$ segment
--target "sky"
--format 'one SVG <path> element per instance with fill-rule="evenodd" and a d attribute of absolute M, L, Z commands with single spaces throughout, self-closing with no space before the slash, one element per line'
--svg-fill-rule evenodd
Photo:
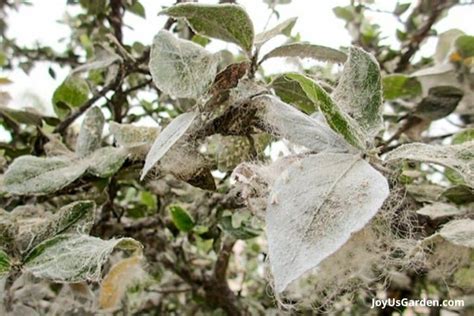
<path fill-rule="evenodd" d="M 344 26 L 344 21 L 336 18 L 332 11 L 332 7 L 348 5 L 349 0 L 293 0 L 289 5 L 281 5 L 277 7 L 280 14 L 280 21 L 273 15 L 269 18 L 270 12 L 263 0 L 240 0 L 239 3 L 246 8 L 254 23 L 256 33 L 262 32 L 267 24 L 269 28 L 284 20 L 293 17 L 299 18 L 292 32 L 300 32 L 302 40 L 335 48 L 350 45 L 350 37 Z M 31 0 L 33 6 L 22 6 L 18 12 L 10 12 L 8 19 L 9 28 L 8 35 L 16 38 L 19 45 L 32 46 L 36 43 L 49 46 L 60 51 L 66 45 L 62 39 L 67 38 L 69 33 L 69 26 L 59 22 L 64 19 L 66 12 L 73 14 L 79 12 L 78 6 L 66 6 L 66 0 Z M 7 76 L 13 83 L 5 88 L 14 97 L 9 105 L 16 108 L 31 106 L 37 106 L 39 99 L 42 106 L 41 110 L 49 114 L 53 114 L 50 100 L 54 90 L 68 74 L 71 69 L 52 66 L 57 76 L 53 80 L 48 73 L 49 63 L 40 63 L 28 75 L 19 69 L 12 72 L 0 74 L 0 76 Z M 173 5 L 174 0 L 140 0 L 146 10 L 146 19 L 127 13 L 125 17 L 124 43 L 131 43 L 139 41 L 145 44 L 151 44 L 153 38 L 166 21 L 166 17 L 157 15 L 163 6 Z M 458 28 L 469 34 L 474 34 L 474 24 L 472 20 L 474 13 L 474 6 L 461 6 L 451 10 L 448 16 L 436 25 L 436 31 L 442 32 L 452 28 Z M 388 14 L 380 13 L 371 13 L 369 18 L 380 25 L 386 43 L 395 45 L 395 29 L 400 26 L 395 18 Z M 266 67 L 280 72 L 287 70 L 286 67 L 291 67 L 277 59 L 266 62 Z M 375 0 L 375 7 L 382 10 L 393 10 L 396 0 Z M 430 39 L 424 45 L 418 57 L 422 55 L 430 56 L 434 51 L 436 44 L 435 39 Z M 215 50 L 224 48 L 235 50 L 235 45 L 218 41 L 209 48 Z M 267 50 L 284 42 L 284 38 L 277 38 L 267 45 Z M 201 0 L 200 3 L 216 3 L 217 1 Z M 414 6 L 417 1 L 412 1 Z"/>

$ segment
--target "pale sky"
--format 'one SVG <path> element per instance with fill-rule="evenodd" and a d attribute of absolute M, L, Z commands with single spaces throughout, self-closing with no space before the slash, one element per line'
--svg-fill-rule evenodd
<path fill-rule="evenodd" d="M 37 42 L 43 45 L 48 45 L 59 50 L 65 46 L 61 39 L 68 37 L 69 29 L 66 25 L 57 22 L 64 18 L 66 12 L 73 14 L 78 12 L 78 6 L 66 6 L 66 0 L 50 0 L 46 1 L 32 0 L 33 6 L 22 6 L 19 12 L 11 12 L 8 21 L 9 26 L 8 35 L 17 39 L 18 45 L 32 45 Z M 291 4 L 277 6 L 280 13 L 280 21 L 293 17 L 299 18 L 292 32 L 300 32 L 302 40 L 337 48 L 341 46 L 346 46 L 350 44 L 350 38 L 342 20 L 335 17 L 332 11 L 332 7 L 349 4 L 349 0 L 293 0 Z M 48 114 L 52 114 L 50 103 L 51 97 L 54 90 L 68 74 L 69 69 L 53 65 L 57 77 L 55 81 L 48 74 L 49 63 L 41 63 L 31 71 L 28 75 L 19 69 L 9 73 L 0 73 L 0 76 L 7 76 L 13 83 L 5 88 L 14 97 L 9 106 L 17 108 L 25 106 L 34 106 L 34 101 L 27 95 L 37 95 Z M 154 36 L 165 22 L 166 17 L 157 15 L 162 6 L 170 6 L 175 0 L 141 0 L 146 9 L 146 19 L 127 13 L 125 17 L 125 23 L 131 28 L 124 28 L 124 39 L 126 43 L 140 41 L 145 44 L 150 44 Z M 452 28 L 458 28 L 469 34 L 474 34 L 474 24 L 472 20 L 474 13 L 474 6 L 461 6 L 451 10 L 449 15 L 436 26 L 437 32 L 442 32 Z M 270 12 L 263 0 L 242 0 L 237 1 L 246 8 L 254 23 L 256 33 L 261 32 L 267 22 Z M 380 13 L 372 13 L 370 17 L 375 22 L 381 25 L 383 35 L 387 37 L 386 43 L 397 43 L 394 39 L 395 33 L 398 23 L 391 15 Z M 385 10 L 392 10 L 397 1 L 389 0 L 379 0 L 375 2 L 377 8 Z M 280 60 L 271 60 L 264 66 L 279 71 L 287 70 Z M 436 43 L 432 38 L 423 47 L 422 54 L 429 56 L 433 53 Z M 235 49 L 234 45 L 221 42 L 211 45 L 210 49 L 215 50 L 222 48 Z M 283 42 L 284 38 L 276 38 L 265 49 L 269 49 Z M 274 15 L 269 22 L 269 28 L 278 22 Z M 206 0 L 199 2 L 216 4 L 217 0 L 212 1 Z"/>

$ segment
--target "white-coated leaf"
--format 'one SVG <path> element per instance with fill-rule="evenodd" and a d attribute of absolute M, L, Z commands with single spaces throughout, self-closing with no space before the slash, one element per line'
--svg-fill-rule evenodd
<path fill-rule="evenodd" d="M 62 234 L 47 240 L 36 246 L 24 259 L 24 269 L 30 272 L 37 277 L 42 278 L 56 282 L 66 282 L 99 281 L 101 277 L 101 271 L 103 264 L 107 261 L 109 256 L 115 248 L 130 250 L 140 252 L 142 247 L 140 243 L 130 238 L 125 238 L 106 240 L 86 235 L 78 235 Z"/>
<path fill-rule="evenodd" d="M 160 131 L 160 129 L 156 127 L 137 126 L 130 124 L 121 124 L 114 122 L 110 122 L 109 129 L 115 140 L 117 144 L 123 147 L 127 148 L 131 148 L 140 146 L 150 144 L 155 140 L 157 136 Z"/>
<path fill-rule="evenodd" d="M 86 158 L 88 162 L 88 167 L 87 172 L 97 177 L 105 178 L 109 177 L 118 171 L 123 164 L 127 157 L 129 152 L 123 148 L 119 148 L 108 146 L 99 149 L 95 151 Z"/>
<path fill-rule="evenodd" d="M 403 145 L 388 153 L 386 157 L 386 161 L 403 160 L 408 160 L 432 163 L 442 165 L 453 169 L 461 175 L 469 186 L 474 187 L 474 140 L 457 145 L 432 145 L 420 143 L 414 143 Z"/>
<path fill-rule="evenodd" d="M 35 195 L 52 193 L 64 187 L 79 178 L 87 169 L 88 165 L 82 161 L 72 162 L 71 158 L 62 156 L 55 157 L 43 158 L 26 155 L 15 159 L 4 175 L 3 189 L 7 192 L 14 194 L 28 194 Z"/>
<path fill-rule="evenodd" d="M 454 220 L 449 222 L 443 226 L 439 233 L 440 236 L 452 243 L 459 246 L 463 246 L 467 247 L 474 248 L 474 220 L 470 219 L 462 219 L 460 220 Z"/>
<path fill-rule="evenodd" d="M 267 31 L 265 31 L 256 35 L 255 38 L 254 42 L 257 47 L 260 47 L 268 41 L 277 36 L 281 34 L 283 34 L 289 36 L 291 31 L 297 20 L 297 19 L 298 18 L 294 17 L 284 21 Z"/>
<path fill-rule="evenodd" d="M 332 95 L 334 101 L 342 110 L 356 121 L 364 132 L 367 137 L 367 141 L 371 142 L 373 137 L 383 128 L 382 109 L 382 82 L 378 63 L 372 55 L 357 47 L 351 47 L 349 53 L 349 57 L 345 65 L 341 77 L 337 86 Z"/>
<path fill-rule="evenodd" d="M 168 151 L 186 132 L 193 122 L 197 115 L 197 112 L 188 112 L 180 115 L 173 120 L 158 136 L 146 157 L 145 164 L 141 176 L 142 180 L 148 172 Z"/>
<path fill-rule="evenodd" d="M 305 43 L 294 43 L 281 46 L 274 49 L 265 55 L 260 62 L 261 63 L 266 60 L 270 58 L 279 57 L 289 57 L 310 58 L 319 61 L 339 63 L 344 63 L 347 58 L 346 54 L 338 50 L 329 47 Z"/>
<path fill-rule="evenodd" d="M 76 144 L 76 148 L 75 152 L 80 158 L 88 154 L 100 147 L 101 140 L 105 119 L 103 114 L 101 110 L 97 107 L 93 107 L 87 111 L 78 136 Z"/>
<path fill-rule="evenodd" d="M 387 180 L 379 173 L 357 155 L 329 153 L 323 153 L 308 156 L 294 163 L 277 178 L 270 193 L 266 214 L 266 225 L 270 262 L 277 292 L 283 292 L 290 283 L 296 280 L 306 272 L 316 267 L 326 258 L 335 252 L 350 238 L 351 234 L 363 228 L 377 212 L 389 193 Z"/>
<path fill-rule="evenodd" d="M 434 202 L 436 203 L 426 205 L 417 211 L 416 213 L 422 215 L 429 217 L 432 220 L 436 220 L 463 214 L 465 213 L 464 211 L 451 204 L 444 203 L 440 202 Z"/>
<path fill-rule="evenodd" d="M 451 29 L 440 34 L 439 35 L 435 53 L 434 57 L 435 63 L 440 64 L 446 61 L 448 54 L 453 50 L 455 40 L 460 36 L 465 34 L 464 32 L 458 29 Z"/>
<path fill-rule="evenodd" d="M 109 67 L 114 64 L 122 62 L 122 58 L 118 55 L 109 49 L 100 44 L 94 44 L 94 58 L 82 65 L 74 69 L 71 73 L 72 74 L 94 70 L 101 69 Z"/>
<path fill-rule="evenodd" d="M 155 36 L 151 50 L 149 66 L 155 85 L 164 92 L 173 96 L 183 98 L 199 98 L 208 90 L 214 79 L 217 71 L 218 59 L 213 55 L 200 46 L 190 41 L 179 39 L 175 37 L 172 33 L 162 30 Z"/>
<path fill-rule="evenodd" d="M 326 125 L 314 119 L 291 106 L 281 101 L 277 97 L 267 95 L 254 98 L 255 102 L 261 102 L 262 110 L 259 116 L 268 130 L 275 135 L 286 139 L 295 144 L 303 146 L 311 150 L 317 151 L 348 152 L 350 147 L 344 140 Z"/>

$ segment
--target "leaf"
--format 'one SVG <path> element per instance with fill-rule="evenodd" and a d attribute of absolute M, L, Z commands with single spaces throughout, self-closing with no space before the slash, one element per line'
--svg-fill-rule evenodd
<path fill-rule="evenodd" d="M 308 97 L 297 81 L 290 79 L 287 75 L 279 76 L 272 81 L 271 85 L 274 90 L 276 95 L 284 102 L 292 105 L 304 112 L 310 114 L 314 112 L 316 108 L 312 101 Z"/>
<path fill-rule="evenodd" d="M 451 187 L 442 192 L 442 196 L 446 197 L 448 200 L 456 204 L 464 204 L 473 203 L 474 201 L 474 193 L 472 189 L 468 186 L 463 184 L 459 184 Z"/>
<path fill-rule="evenodd" d="M 178 205 L 173 205 L 169 207 L 169 209 L 172 220 L 175 226 L 181 231 L 185 232 L 189 232 L 195 225 L 194 221 L 189 213 L 184 209 Z"/>
<path fill-rule="evenodd" d="M 435 53 L 434 58 L 436 64 L 440 64 L 446 61 L 448 56 L 452 49 L 454 45 L 455 40 L 460 36 L 465 33 L 458 29 L 452 29 L 439 34 Z"/>
<path fill-rule="evenodd" d="M 268 41 L 277 36 L 281 34 L 288 36 L 290 36 L 291 31 L 295 24 L 297 20 L 297 16 L 292 18 L 288 19 L 280 23 L 271 29 L 267 31 L 257 34 L 254 41 L 256 46 L 260 47 Z"/>
<path fill-rule="evenodd" d="M 467 128 L 455 134 L 452 139 L 452 144 L 461 144 L 465 142 L 472 141 L 474 141 L 474 128 Z"/>
<path fill-rule="evenodd" d="M 282 102 L 275 97 L 271 96 L 262 96 L 254 99 L 256 102 L 262 102 L 262 111 L 259 115 L 268 132 L 279 137 L 285 138 L 291 142 L 308 148 L 308 149 L 320 152 L 321 151 L 330 150 L 334 152 L 348 152 L 349 148 L 345 141 L 328 127 L 297 110 L 293 107 L 287 104 Z"/>
<path fill-rule="evenodd" d="M 325 117 L 329 126 L 340 135 L 342 135 L 347 142 L 355 147 L 360 149 L 365 148 L 365 143 L 363 139 L 362 132 L 358 127 L 355 121 L 351 119 L 348 115 L 341 110 L 338 105 L 334 102 L 329 94 L 313 80 L 303 75 L 294 73 L 296 74 L 286 74 L 291 79 L 297 81 L 310 100 L 317 106 L 318 106 Z"/>
<path fill-rule="evenodd" d="M 64 81 L 55 91 L 52 98 L 52 101 L 55 113 L 57 114 L 59 118 L 64 118 L 71 110 L 73 108 L 79 107 L 88 100 L 89 92 L 89 86 L 85 80 L 77 76 L 68 76 Z"/>
<path fill-rule="evenodd" d="M 11 120 L 19 124 L 25 124 L 27 125 L 42 126 L 43 119 L 54 120 L 56 119 L 52 117 L 46 117 L 40 114 L 33 111 L 27 109 L 23 110 L 18 110 L 5 107 L 0 105 L 0 114 L 7 117 Z"/>
<path fill-rule="evenodd" d="M 259 236 L 262 232 L 263 231 L 250 227 L 249 227 L 243 223 L 240 227 L 234 227 L 232 224 L 232 216 L 225 216 L 220 220 L 219 225 L 222 230 L 234 237 L 234 238 L 244 240 L 251 239 Z"/>
<path fill-rule="evenodd" d="M 141 176 L 141 181 L 149 171 L 168 151 L 186 132 L 191 125 L 194 121 L 197 115 L 197 112 L 188 112 L 180 115 L 173 120 L 171 122 L 158 136 L 155 141 L 146 157 L 145 164 Z"/>
<path fill-rule="evenodd" d="M 281 46 L 274 49 L 268 53 L 261 59 L 260 63 L 262 63 L 266 60 L 270 58 L 281 57 L 288 57 L 311 58 L 319 61 L 339 63 L 344 63 L 347 58 L 346 54 L 338 50 L 331 48 L 323 46 L 310 44 L 306 43 L 294 43 Z"/>
<path fill-rule="evenodd" d="M 380 69 L 378 64 L 374 57 L 360 48 L 355 47 L 351 47 L 349 51 L 349 60 L 344 64 L 344 68 L 338 84 L 332 95 L 334 102 L 347 114 L 355 120 L 370 141 L 380 131 L 383 126 L 382 111 L 382 93 Z"/>
<path fill-rule="evenodd" d="M 150 60 L 149 65 L 153 80 L 156 86 L 164 92 L 178 98 L 199 98 L 206 92 L 212 83 L 216 74 L 218 62 L 217 58 L 200 46 L 190 41 L 178 39 L 172 33 L 162 30 L 155 36 L 150 54 Z"/>
<path fill-rule="evenodd" d="M 135 126 L 131 124 L 121 124 L 114 122 L 109 122 L 109 130 L 112 134 L 117 144 L 123 147 L 127 148 L 131 148 L 140 146 L 152 143 L 157 137 L 159 133 L 160 129 L 155 127 Z"/>
<path fill-rule="evenodd" d="M 438 202 L 434 202 L 436 203 L 426 205 L 420 209 L 416 211 L 416 213 L 428 217 L 432 220 L 436 220 L 443 219 L 454 216 L 464 214 L 465 212 L 450 204 Z"/>
<path fill-rule="evenodd" d="M 145 18 L 146 18 L 146 12 L 144 7 L 139 1 L 135 1 L 132 5 L 127 7 L 127 10 L 135 14 L 140 17 Z"/>
<path fill-rule="evenodd" d="M 96 282 L 100 280 L 102 266 L 107 260 L 109 256 L 115 248 L 134 251 L 136 253 L 141 253 L 141 244 L 133 239 L 129 238 L 123 238 L 106 240 L 86 235 L 80 235 L 62 234 L 45 241 L 36 246 L 24 259 L 24 268 L 35 276 L 41 278 L 56 282 L 66 282 L 71 283 L 75 282 L 90 281 Z"/>
<path fill-rule="evenodd" d="M 383 78 L 383 95 L 385 100 L 394 100 L 400 98 L 414 98 L 422 94 L 422 88 L 420 82 L 415 78 L 401 74 L 391 74 Z"/>
<path fill-rule="evenodd" d="M 250 52 L 253 44 L 254 35 L 253 24 L 245 10 L 240 6 L 232 4 L 209 5 L 205 4 L 183 3 L 171 7 L 161 12 L 162 13 L 177 18 L 181 17 L 186 18 L 190 26 L 196 33 L 213 38 L 215 38 L 234 43 L 242 47 L 245 51 Z"/>
<path fill-rule="evenodd" d="M 60 156 L 56 157 L 42 158 L 26 155 L 15 159 L 4 174 L 4 185 L 3 189 L 7 192 L 12 194 L 27 195 L 39 195 L 52 193 L 63 188 L 77 179 L 87 170 L 87 164 L 83 163 L 78 163 L 74 164 L 69 157 Z"/>
<path fill-rule="evenodd" d="M 111 176 L 117 172 L 121 167 L 127 158 L 129 153 L 123 148 L 119 148 L 108 146 L 99 149 L 95 151 L 90 155 L 86 157 L 88 166 L 87 172 L 97 177 L 103 178 L 107 178 Z"/>
<path fill-rule="evenodd" d="M 266 213 L 266 227 L 270 261 L 276 292 L 280 293 L 286 289 L 288 285 L 300 277 L 306 272 L 316 267 L 326 258 L 335 252 L 350 238 L 351 234 L 362 229 L 377 212 L 389 193 L 387 180 L 379 173 L 357 155 L 329 153 L 323 153 L 315 155 L 310 155 L 294 163 L 277 178 L 270 193 Z"/>
<path fill-rule="evenodd" d="M 464 60 L 465 59 L 466 59 L 474 56 L 474 36 L 464 35 L 460 35 L 455 41 L 455 46 L 458 52 Z"/>
<path fill-rule="evenodd" d="M 338 6 L 338 7 L 333 8 L 333 11 L 336 16 L 337 17 L 346 21 L 347 22 L 348 22 L 352 21 L 355 17 L 356 13 L 354 12 L 354 8 L 351 6 L 342 7 Z"/>
<path fill-rule="evenodd" d="M 398 1 L 394 10 L 394 14 L 398 16 L 402 15 L 405 11 L 406 12 L 411 5 L 411 3 L 410 2 L 406 3 L 400 3 Z"/>
<path fill-rule="evenodd" d="M 459 145 L 448 145 L 444 146 L 438 145 L 431 145 L 420 143 L 414 143 L 403 145 L 388 153 L 386 157 L 386 161 L 403 160 L 408 160 L 438 164 L 453 169 L 461 175 L 462 175 L 467 184 L 474 188 L 474 141 L 470 141 Z"/>
<path fill-rule="evenodd" d="M 94 58 L 82 65 L 74 69 L 70 74 L 76 74 L 93 70 L 102 69 L 107 68 L 114 64 L 123 62 L 122 58 L 108 48 L 100 44 L 94 44 Z"/>
<path fill-rule="evenodd" d="M 7 253 L 0 249 L 0 278 L 4 276 L 9 273 L 11 266 L 11 260 Z"/>
<path fill-rule="evenodd" d="M 451 221 L 444 225 L 440 231 L 439 230 L 439 235 L 448 241 L 456 245 L 465 247 L 474 248 L 474 220 L 470 219 L 460 219 Z"/>
<path fill-rule="evenodd" d="M 84 120 L 82 123 L 81 127 L 76 143 L 76 148 L 75 152 L 79 157 L 83 157 L 89 154 L 95 150 L 100 147 L 101 143 L 102 134 L 105 121 L 104 115 L 101 110 L 97 107 L 92 107 L 86 112 Z"/>
<path fill-rule="evenodd" d="M 141 270 L 141 266 L 142 256 L 137 255 L 121 260 L 114 265 L 107 274 L 102 281 L 99 294 L 99 305 L 101 309 L 111 309 L 118 306 L 127 289 L 137 276 L 137 272 Z"/>

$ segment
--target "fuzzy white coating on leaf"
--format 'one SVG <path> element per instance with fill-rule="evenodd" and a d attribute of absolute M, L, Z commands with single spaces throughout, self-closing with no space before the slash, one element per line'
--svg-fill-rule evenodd
<path fill-rule="evenodd" d="M 282 174 L 274 183 L 267 205 L 266 222 L 270 261 L 277 293 L 283 292 L 289 284 L 310 270 L 318 266 L 320 262 L 336 251 L 350 238 L 351 234 L 363 228 L 379 209 L 389 193 L 387 180 L 367 163 L 356 155 L 331 153 L 323 153 L 308 156 L 290 166 L 286 174 Z M 273 196 L 277 197 L 276 202 L 272 201 Z"/>
<path fill-rule="evenodd" d="M 465 247 L 474 248 L 474 220 L 470 219 L 462 219 L 460 220 L 454 220 L 449 222 L 443 226 L 439 233 L 443 238 L 456 245 Z"/>
<path fill-rule="evenodd" d="M 105 119 L 103 114 L 101 110 L 97 107 L 93 107 L 87 111 L 78 136 L 76 144 L 76 153 L 80 158 L 90 153 L 99 148 L 101 144 L 101 140 L 103 129 L 105 123 Z"/>
<path fill-rule="evenodd" d="M 176 38 L 172 33 L 162 30 L 155 36 L 151 50 L 149 66 L 155 85 L 164 92 L 175 97 L 182 98 L 199 98 L 208 90 L 214 79 L 217 71 L 218 59 L 212 54 L 193 42 Z"/>

